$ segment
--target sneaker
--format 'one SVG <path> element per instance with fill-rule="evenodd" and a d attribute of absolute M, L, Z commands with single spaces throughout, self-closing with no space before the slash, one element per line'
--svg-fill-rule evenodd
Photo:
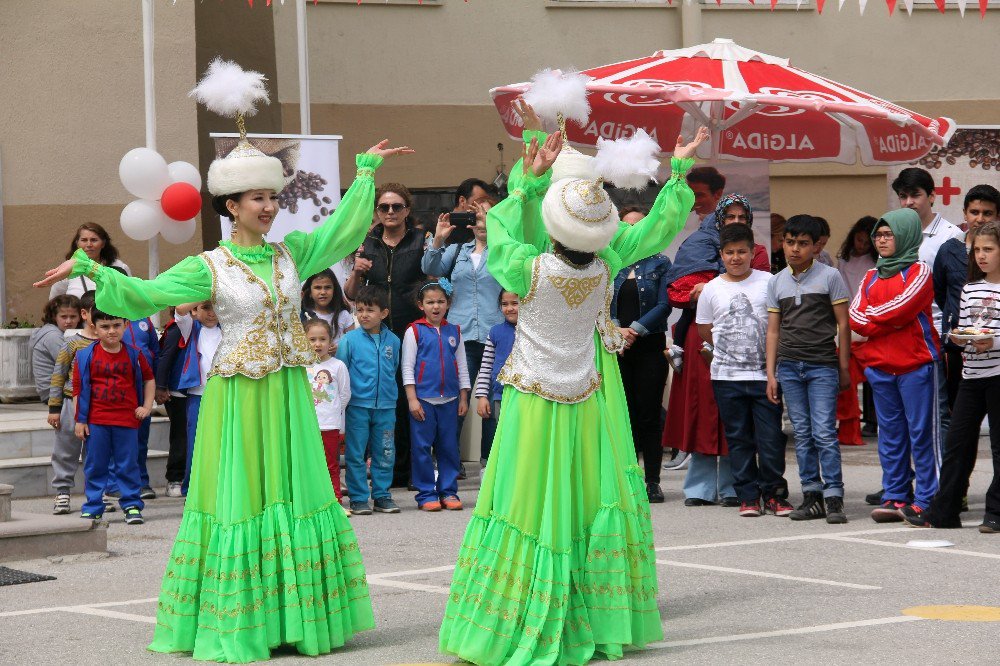
<path fill-rule="evenodd" d="M 907 527 L 924 528 L 928 528 L 933 527 L 927 517 L 928 512 L 914 505 L 903 506 L 900 512 Z"/>
<path fill-rule="evenodd" d="M 655 483 L 646 483 L 646 490 L 649 503 L 662 503 L 665 501 L 665 497 L 659 484 Z"/>
<path fill-rule="evenodd" d="M 119 494 L 109 494 L 105 493 L 103 496 L 104 512 L 113 512 L 117 511 L 117 505 L 116 503 L 120 496 Z"/>
<path fill-rule="evenodd" d="M 714 347 L 707 342 L 703 342 L 698 354 L 705 360 L 706 364 L 711 365 L 714 357 Z"/>
<path fill-rule="evenodd" d="M 1000 521 L 993 519 L 984 519 L 984 521 L 978 528 L 980 533 L 987 534 L 993 534 L 1000 533 Z"/>
<path fill-rule="evenodd" d="M 731 508 L 740 507 L 741 503 L 738 497 L 722 497 L 720 504 L 722 507 Z"/>
<path fill-rule="evenodd" d="M 968 512 L 970 511 L 968 499 L 967 495 L 963 497 L 960 509 L 960 512 Z"/>
<path fill-rule="evenodd" d="M 140 499 L 146 500 L 149 499 L 156 499 L 157 495 L 155 491 L 149 486 L 143 486 L 140 491 Z"/>
<path fill-rule="evenodd" d="M 418 507 L 421 511 L 432 512 L 437 512 L 442 510 L 441 502 L 437 501 L 429 501 L 422 504 L 418 505 Z"/>
<path fill-rule="evenodd" d="M 761 516 L 761 506 L 759 500 L 754 500 L 750 501 L 744 501 L 740 503 L 739 514 L 742 517 L 757 517 Z"/>
<path fill-rule="evenodd" d="M 88 512 L 81 512 L 80 517 L 83 519 L 87 519 L 95 521 L 101 520 L 103 514 L 96 514 Z"/>
<path fill-rule="evenodd" d="M 833 496 L 825 499 L 826 510 L 827 512 L 826 522 L 830 524 L 844 524 L 848 522 L 846 514 L 844 511 L 843 497 Z"/>
<path fill-rule="evenodd" d="M 350 509 L 353 515 L 372 515 L 372 509 L 367 501 L 359 502 L 350 501 Z"/>
<path fill-rule="evenodd" d="M 717 503 L 714 502 L 695 497 L 691 497 L 684 500 L 684 507 L 690 507 L 713 506 Z"/>
<path fill-rule="evenodd" d="M 869 494 L 865 496 L 865 500 L 866 504 L 874 506 L 879 506 L 883 503 L 882 498 L 885 489 L 881 489 L 874 493 Z"/>
<path fill-rule="evenodd" d="M 679 451 L 675 457 L 664 465 L 663 468 L 667 470 L 682 470 L 687 468 L 690 460 L 690 453 Z"/>
<path fill-rule="evenodd" d="M 61 493 L 56 496 L 53 508 L 52 515 L 64 515 L 70 513 L 70 494 Z"/>
<path fill-rule="evenodd" d="M 445 509 L 455 511 L 464 509 L 462 503 L 458 497 L 454 496 L 450 496 L 442 499 L 441 504 Z"/>
<path fill-rule="evenodd" d="M 352 510 L 349 508 L 341 506 L 344 512 L 346 517 L 350 518 L 353 514 Z"/>
<path fill-rule="evenodd" d="M 459 473 L 457 478 L 459 479 L 457 480 L 465 480 L 467 477 L 467 475 L 464 463 L 460 463 Z"/>
<path fill-rule="evenodd" d="M 871 516 L 874 521 L 878 523 L 900 522 L 904 520 L 904 517 L 900 510 L 907 506 L 905 502 L 889 500 L 886 500 L 877 508 L 871 512 Z"/>
<path fill-rule="evenodd" d="M 396 503 L 390 498 L 378 498 L 374 500 L 374 511 L 384 513 L 400 513 L 400 509 Z"/>
<path fill-rule="evenodd" d="M 122 498 L 120 491 L 113 491 L 109 492 L 104 492 L 104 499 L 111 498 L 115 500 Z"/>
<path fill-rule="evenodd" d="M 674 373 L 678 374 L 681 373 L 683 362 L 683 356 L 684 352 L 682 347 L 676 345 L 672 345 L 664 351 L 667 360 Z"/>
<path fill-rule="evenodd" d="M 182 484 L 178 482 L 172 482 L 168 483 L 166 491 L 166 497 L 174 497 L 174 498 L 183 496 L 182 489 Z"/>
<path fill-rule="evenodd" d="M 779 517 L 786 517 L 794 511 L 794 507 L 784 498 L 771 497 L 766 500 L 763 509 L 765 513 L 770 513 Z"/>
<path fill-rule="evenodd" d="M 803 502 L 799 507 L 788 514 L 790 519 L 796 521 L 810 520 L 824 518 L 826 514 L 824 499 L 820 492 L 810 491 L 803 494 Z"/>
<path fill-rule="evenodd" d="M 143 517 L 140 510 L 136 507 L 132 506 L 124 509 L 124 520 L 127 525 L 138 525 L 144 523 Z"/>

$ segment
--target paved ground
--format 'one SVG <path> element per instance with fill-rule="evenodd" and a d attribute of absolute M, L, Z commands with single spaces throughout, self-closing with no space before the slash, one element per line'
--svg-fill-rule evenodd
<path fill-rule="evenodd" d="M 623 663 L 743 664 L 748 663 L 986 663 L 994 660 L 1000 611 L 992 611 L 993 622 L 931 620 L 904 614 L 905 609 L 929 605 L 1000 605 L 1000 535 L 982 535 L 973 526 L 981 522 L 982 498 L 992 473 L 984 450 L 973 478 L 972 507 L 964 530 L 917 530 L 872 523 L 862 497 L 880 484 L 872 446 L 846 452 L 849 525 L 831 526 L 823 522 L 796 523 L 773 517 L 744 519 L 734 509 L 682 507 L 681 472 L 665 472 L 667 503 L 653 508 L 666 641 L 629 657 Z M 174 664 L 188 659 L 147 653 L 160 580 L 182 507 L 180 499 L 159 499 L 149 503 L 144 527 L 125 527 L 119 513 L 110 515 L 109 554 L 7 563 L 15 568 L 57 576 L 55 581 L 0 588 L 0 664 L 57 663 Z M 357 636 L 349 647 L 323 659 L 323 663 L 357 665 L 455 663 L 437 652 L 437 633 L 459 541 L 470 511 L 427 515 L 416 511 L 409 494 L 398 494 L 404 513 L 353 518 L 369 574 L 378 629 Z M 906 547 L 911 540 L 948 539 L 955 547 L 931 550 Z M 15 500 L 15 510 L 46 512 L 51 502 L 44 500 Z M 275 656 L 278 663 L 306 662 L 305 658 L 285 653 Z M 463 499 L 474 502 L 475 491 L 466 491 Z M 791 458 L 788 479 L 797 478 Z"/>

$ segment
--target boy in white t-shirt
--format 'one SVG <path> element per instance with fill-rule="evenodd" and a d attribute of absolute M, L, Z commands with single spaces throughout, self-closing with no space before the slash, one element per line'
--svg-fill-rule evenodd
<path fill-rule="evenodd" d="M 304 326 L 306 336 L 318 358 L 318 362 L 308 367 L 307 372 L 322 438 L 332 484 L 338 501 L 342 498 L 339 461 L 344 437 L 345 411 L 351 396 L 350 380 L 347 367 L 344 362 L 332 356 L 333 336 L 330 324 L 322 319 L 309 319 Z"/>
<path fill-rule="evenodd" d="M 721 258 L 726 272 L 706 284 L 698 301 L 696 322 L 700 336 L 715 349 L 710 371 L 713 389 L 727 440 L 735 490 L 741 502 L 739 513 L 745 517 L 755 517 L 768 512 L 778 516 L 788 516 L 794 508 L 787 502 L 788 490 L 785 478 L 785 441 L 781 431 L 782 405 L 770 403 L 766 394 L 766 366 L 767 290 L 770 274 L 750 268 L 755 246 L 753 232 L 749 226 L 736 224 L 723 227 L 720 231 Z"/>

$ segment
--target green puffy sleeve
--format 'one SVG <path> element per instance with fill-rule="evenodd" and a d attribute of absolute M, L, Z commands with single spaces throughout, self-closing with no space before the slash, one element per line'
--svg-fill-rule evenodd
<path fill-rule="evenodd" d="M 671 158 L 671 176 L 658 195 L 648 215 L 634 225 L 622 223 L 607 249 L 599 253 L 609 263 L 613 275 L 623 267 L 662 251 L 683 227 L 694 204 L 694 195 L 684 176 L 694 163 L 693 159 Z"/>
<path fill-rule="evenodd" d="M 212 279 L 210 271 L 204 261 L 196 256 L 188 257 L 150 281 L 135 277 L 129 277 L 90 259 L 82 250 L 77 250 L 73 256 L 76 261 L 70 278 L 85 275 L 96 283 L 96 305 L 102 311 L 131 320 L 142 319 L 170 306 L 211 299 L 212 294 Z"/>
<path fill-rule="evenodd" d="M 517 180 L 518 186 L 510 190 L 509 196 L 487 213 L 487 233 L 489 249 L 487 267 L 490 273 L 505 289 L 524 297 L 530 291 L 533 261 L 543 250 L 524 240 L 522 223 L 529 210 L 538 206 L 539 190 L 544 191 L 545 181 L 528 173 Z"/>
<path fill-rule="evenodd" d="M 551 183 L 552 174 L 551 169 L 540 177 L 522 173 L 523 158 L 514 165 L 509 174 L 507 188 L 510 193 L 520 188 L 523 192 L 526 178 L 531 178 L 530 188 L 539 195 L 532 197 L 522 205 L 522 212 L 520 228 L 520 236 L 515 240 L 532 245 L 538 249 L 539 253 L 548 251 L 550 244 L 549 238 L 544 226 L 541 211 L 541 200 Z M 543 145 L 549 134 L 542 131 L 524 130 L 523 135 L 524 144 L 528 146 L 533 138 L 537 139 L 539 145 Z"/>
<path fill-rule="evenodd" d="M 362 243 L 372 222 L 375 189 L 374 172 L 384 162 L 381 156 L 365 153 L 356 156 L 357 176 L 337 207 L 321 226 L 309 233 L 298 231 L 286 234 L 284 242 L 295 262 L 302 280 L 329 267 L 357 250 Z"/>

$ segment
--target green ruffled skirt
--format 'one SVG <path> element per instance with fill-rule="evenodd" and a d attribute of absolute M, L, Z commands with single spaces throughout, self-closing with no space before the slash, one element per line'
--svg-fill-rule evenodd
<path fill-rule="evenodd" d="M 598 369 L 604 376 L 604 387 L 584 402 L 567 406 L 505 387 L 501 419 L 476 507 L 463 541 L 440 634 L 440 650 L 480 665 L 584 664 L 598 654 L 610 659 L 621 658 L 625 650 L 662 639 L 651 523 L 643 473 L 637 465 L 617 361 L 603 350 L 598 355 Z"/>
<path fill-rule="evenodd" d="M 305 368 L 286 368 L 260 379 L 212 377 L 201 402 L 190 486 L 180 527 L 169 559 L 158 604 L 157 623 L 150 651 L 192 653 L 195 659 L 237 663 L 269 659 L 271 648 L 289 644 L 305 655 L 321 655 L 343 645 L 356 632 L 372 628 L 374 623 L 364 568 L 355 535 L 331 487 Z"/>

